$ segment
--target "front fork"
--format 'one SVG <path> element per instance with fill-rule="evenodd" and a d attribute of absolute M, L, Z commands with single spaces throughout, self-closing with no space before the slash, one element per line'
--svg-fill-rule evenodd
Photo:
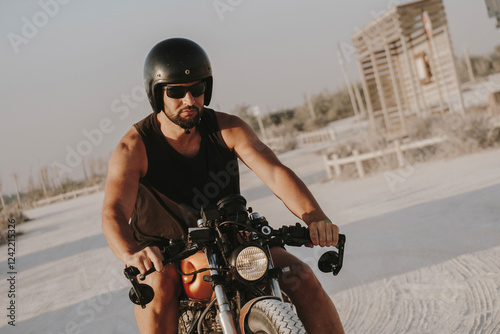
<path fill-rule="evenodd" d="M 223 285 L 213 280 L 214 287 L 213 287 L 219 310 L 219 320 L 224 334 L 239 334 L 235 322 L 234 316 L 231 311 L 231 307 L 223 286 Z M 216 254 L 209 248 L 205 248 L 205 252 L 209 268 L 209 271 L 212 277 L 218 277 L 219 271 L 213 268 L 218 268 L 218 263 Z M 271 294 L 283 301 L 283 297 L 279 285 L 277 277 L 273 277 L 268 280 L 269 286 L 271 290 Z M 269 270 L 273 269 L 274 267 L 271 256 L 269 256 Z"/>
<path fill-rule="evenodd" d="M 278 281 L 277 277 L 273 277 L 268 280 L 268 282 L 271 292 L 272 295 L 279 298 L 282 302 L 283 301 L 283 297 L 281 291 Z M 268 269 L 270 271 L 274 268 L 274 264 L 272 258 L 269 247 L 268 246 L 267 251 L 269 260 L 269 264 Z"/>
<path fill-rule="evenodd" d="M 238 334 L 236 324 L 235 326 L 234 316 L 231 310 L 230 304 L 222 284 L 218 283 L 215 280 L 214 285 L 215 298 L 216 297 L 219 310 L 219 320 L 224 334 Z M 206 248 L 205 251 L 209 268 L 217 268 L 218 264 L 216 256 L 210 248 Z M 210 269 L 210 273 L 213 277 L 217 277 L 219 274 L 218 270 L 214 269 Z"/>

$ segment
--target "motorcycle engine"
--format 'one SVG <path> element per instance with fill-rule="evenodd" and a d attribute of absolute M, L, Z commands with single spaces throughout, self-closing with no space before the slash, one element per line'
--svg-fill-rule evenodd
<path fill-rule="evenodd" d="M 222 328 L 220 323 L 217 317 L 217 313 L 215 309 L 212 309 L 209 313 L 205 318 L 205 322 L 208 328 L 210 333 L 222 333 Z"/>

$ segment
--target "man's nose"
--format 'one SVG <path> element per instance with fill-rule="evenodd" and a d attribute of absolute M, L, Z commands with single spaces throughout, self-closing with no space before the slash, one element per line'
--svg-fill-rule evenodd
<path fill-rule="evenodd" d="M 183 99 L 183 103 L 190 106 L 194 105 L 195 101 L 195 100 L 190 91 L 187 91 L 186 94 Z"/>

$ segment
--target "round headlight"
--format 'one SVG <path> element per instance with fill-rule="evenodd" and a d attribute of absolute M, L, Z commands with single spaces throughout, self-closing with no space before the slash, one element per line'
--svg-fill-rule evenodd
<path fill-rule="evenodd" d="M 258 280 L 264 276 L 268 268 L 268 258 L 265 252 L 261 248 L 254 246 L 249 246 L 240 251 L 237 256 L 235 266 L 238 273 L 243 279 L 250 281 L 254 281 Z"/>

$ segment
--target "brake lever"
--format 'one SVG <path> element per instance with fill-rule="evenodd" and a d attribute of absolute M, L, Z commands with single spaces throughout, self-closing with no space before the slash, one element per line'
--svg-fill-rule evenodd
<path fill-rule="evenodd" d="M 164 266 L 165 265 L 169 263 L 174 263 L 185 258 L 190 256 L 194 254 L 198 251 L 199 247 L 193 247 L 193 248 L 186 250 L 171 256 L 164 258 L 166 259 L 162 262 Z M 136 275 L 139 275 L 139 280 L 143 281 L 148 275 L 156 271 L 156 269 L 154 266 L 148 270 L 143 274 L 139 274 L 141 273 L 134 267 L 130 267 L 135 269 Z M 168 255 L 171 253 L 166 253 L 164 254 Z"/>

